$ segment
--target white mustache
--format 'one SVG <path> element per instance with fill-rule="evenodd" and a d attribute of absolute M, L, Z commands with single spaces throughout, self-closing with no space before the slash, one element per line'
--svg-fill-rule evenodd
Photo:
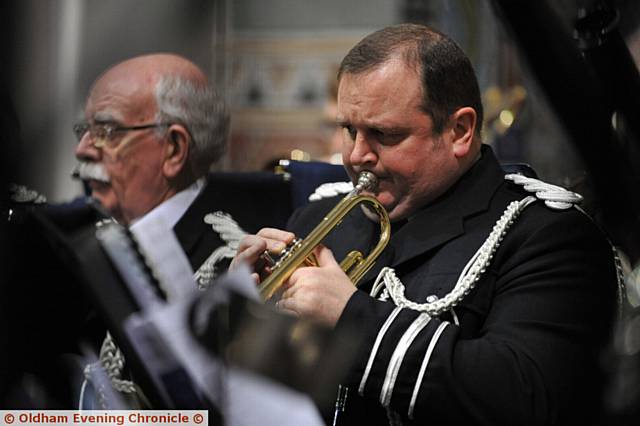
<path fill-rule="evenodd" d="M 72 172 L 72 177 L 77 179 L 84 180 L 94 180 L 106 183 L 110 183 L 110 177 L 108 173 L 102 164 L 82 161 L 77 164 Z"/>

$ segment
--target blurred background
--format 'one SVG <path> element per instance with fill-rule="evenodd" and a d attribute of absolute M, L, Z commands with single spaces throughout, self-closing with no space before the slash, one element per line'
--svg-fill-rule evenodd
<path fill-rule="evenodd" d="M 331 161 L 335 149 L 332 139 L 335 134 L 332 113 L 336 69 L 343 55 L 363 36 L 386 25 L 403 22 L 426 23 L 451 35 L 466 51 L 477 70 L 486 111 L 485 142 L 491 144 L 502 162 L 530 162 L 543 179 L 569 186 L 582 181 L 586 172 L 561 126 L 500 20 L 496 17 L 489 1 L 463 0 L 268 0 L 21 0 L 3 6 L 5 38 L 9 41 L 3 63 L 9 102 L 15 111 L 20 130 L 9 133 L 12 152 L 5 160 L 16 169 L 14 179 L 46 195 L 50 201 L 68 200 L 81 192 L 80 184 L 69 178 L 75 162 L 72 124 L 79 118 L 91 83 L 105 68 L 128 57 L 150 52 L 167 51 L 180 53 L 198 63 L 227 98 L 232 111 L 231 147 L 218 168 L 222 170 L 270 170 L 278 159 L 287 158 Z M 622 12 L 619 27 L 634 57 L 640 57 L 636 33 L 640 7 L 630 0 L 615 2 Z M 564 0 L 549 3 L 569 33 L 584 1 Z"/>
<path fill-rule="evenodd" d="M 279 159 L 336 161 L 335 97 L 337 65 L 350 48 L 365 35 L 387 25 L 404 22 L 425 23 L 450 35 L 467 53 L 476 69 L 485 107 L 484 138 L 503 163 L 529 162 L 542 179 L 590 194 L 588 183 L 595 180 L 611 240 L 628 253 L 632 269 L 640 263 L 640 97 L 637 65 L 640 60 L 640 0 L 254 0 L 6 0 L 0 4 L 0 26 L 5 42 L 0 52 L 1 140 L 0 179 L 27 185 L 54 202 L 67 201 L 82 193 L 81 184 L 69 177 L 75 164 L 72 124 L 80 118 L 91 83 L 108 67 L 132 56 L 155 52 L 176 52 L 198 63 L 226 98 L 231 110 L 232 126 L 228 153 L 215 168 L 222 171 L 273 170 Z M 615 369 L 611 399 L 619 402 L 613 411 L 625 412 L 625 402 L 631 406 L 635 425 L 640 415 L 640 307 L 619 330 L 621 361 L 608 361 Z M 612 22 L 595 22 L 594 38 L 576 38 L 576 21 L 585 10 L 604 3 L 620 13 Z M 632 306 L 640 306 L 640 268 L 636 268 L 625 280 Z M 631 68 L 625 69 L 621 51 L 611 34 L 619 32 Z M 541 3 L 548 5 L 552 16 L 542 13 Z M 522 10 L 537 12 L 530 20 Z M 0 237 L 6 223 L 0 221 Z M 4 241 L 0 238 L 0 259 Z"/>

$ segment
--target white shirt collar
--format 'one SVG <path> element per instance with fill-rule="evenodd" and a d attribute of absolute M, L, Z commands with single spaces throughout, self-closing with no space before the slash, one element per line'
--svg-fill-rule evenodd
<path fill-rule="evenodd" d="M 132 222 L 129 229 L 136 229 L 137 227 L 144 226 L 145 222 L 158 218 L 169 227 L 173 228 L 191 205 L 205 185 L 205 177 L 199 179 L 189 186 L 157 206 L 141 217 Z"/>

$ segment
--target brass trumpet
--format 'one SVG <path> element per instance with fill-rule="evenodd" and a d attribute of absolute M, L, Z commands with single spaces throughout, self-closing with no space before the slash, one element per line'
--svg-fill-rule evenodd
<path fill-rule="evenodd" d="M 316 247 L 343 219 L 354 207 L 363 203 L 368 204 L 379 218 L 380 234 L 378 243 L 366 258 L 358 250 L 353 250 L 341 261 L 340 266 L 354 284 L 357 285 L 360 280 L 373 265 L 375 261 L 387 244 L 390 238 L 390 220 L 384 207 L 373 197 L 359 194 L 364 190 L 375 191 L 378 183 L 377 177 L 372 172 L 364 171 L 358 175 L 358 182 L 354 189 L 331 210 L 305 239 L 297 239 L 287 248 L 283 252 L 277 262 L 273 263 L 271 267 L 271 273 L 258 287 L 263 300 L 269 300 L 273 295 L 299 266 L 317 266 L 313 251 Z"/>

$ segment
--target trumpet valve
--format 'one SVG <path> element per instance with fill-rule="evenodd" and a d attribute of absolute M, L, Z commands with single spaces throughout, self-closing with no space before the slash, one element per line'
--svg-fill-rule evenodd
<path fill-rule="evenodd" d="M 298 238 L 292 241 L 278 256 L 277 259 L 273 260 L 273 264 L 271 266 L 271 270 L 272 272 L 280 268 L 281 265 L 298 249 L 299 249 L 303 242 L 304 239 Z M 315 265 L 309 263 L 309 266 L 317 266 L 317 261 Z"/>

